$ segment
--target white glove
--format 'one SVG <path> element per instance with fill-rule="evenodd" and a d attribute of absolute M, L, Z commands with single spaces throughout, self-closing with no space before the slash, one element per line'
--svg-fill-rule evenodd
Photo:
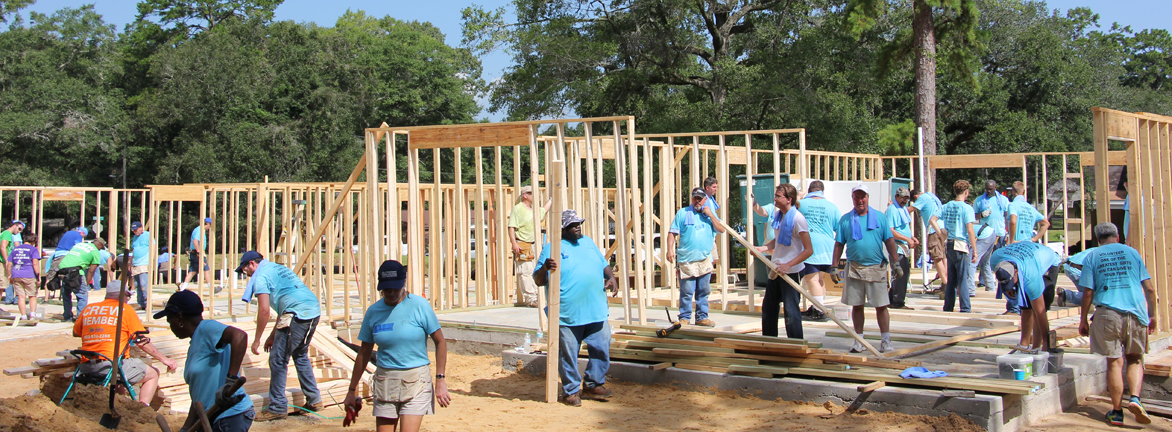
<path fill-rule="evenodd" d="M 991 210 L 989 210 L 987 209 L 981 213 L 981 215 L 983 218 L 991 215 Z"/>

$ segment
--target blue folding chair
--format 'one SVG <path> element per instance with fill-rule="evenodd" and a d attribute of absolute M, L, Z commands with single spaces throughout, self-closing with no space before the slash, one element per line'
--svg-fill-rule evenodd
<path fill-rule="evenodd" d="M 60 400 L 59 405 L 64 403 L 75 384 L 98 385 L 105 387 L 109 385 L 115 371 L 115 363 L 108 357 L 98 352 L 77 349 L 68 351 L 72 356 L 93 359 L 100 359 L 111 363 L 110 373 L 81 373 L 81 367 L 86 362 L 79 363 L 71 379 L 70 384 Z M 137 399 L 133 386 L 128 381 L 121 368 L 121 363 L 117 363 L 117 371 L 120 381 L 117 385 L 122 385 L 129 393 L 131 399 Z M 145 337 L 146 332 L 136 332 L 133 339 L 126 346 L 121 354 L 124 358 L 131 345 L 147 343 L 150 339 Z"/>

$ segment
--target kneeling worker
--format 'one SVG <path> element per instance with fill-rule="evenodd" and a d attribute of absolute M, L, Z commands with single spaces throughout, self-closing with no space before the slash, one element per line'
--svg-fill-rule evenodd
<path fill-rule="evenodd" d="M 1054 298 L 1058 271 L 1061 260 L 1058 254 L 1049 248 L 1038 243 L 1018 242 L 1003 247 L 992 254 L 990 262 L 995 263 L 995 272 L 999 287 L 1008 299 L 1023 310 L 1021 324 L 1021 338 L 1017 350 L 1049 350 L 1048 341 L 1049 326 L 1047 313 Z"/>
<path fill-rule="evenodd" d="M 252 403 L 242 387 L 230 395 L 228 391 L 239 378 L 243 359 L 246 353 L 248 336 L 243 330 L 212 320 L 202 320 L 204 306 L 198 295 L 185 289 L 171 295 L 164 310 L 153 315 L 155 319 L 166 318 L 173 334 L 180 339 L 190 339 L 183 376 L 189 387 L 189 394 L 193 404 L 181 431 L 186 431 L 198 421 L 194 405 L 195 401 L 201 402 L 205 410 L 215 405 L 224 409 L 208 419 L 214 432 L 243 432 L 249 430 L 256 414 Z"/>
<path fill-rule="evenodd" d="M 73 335 L 82 339 L 82 345 L 80 349 L 101 354 L 112 360 L 123 352 L 136 333 L 146 330 L 132 308 L 123 303 L 122 322 L 118 327 L 119 291 L 121 284 L 108 284 L 104 301 L 88 305 L 81 311 L 74 324 Z M 157 369 L 136 358 L 122 357 L 121 368 L 127 381 L 132 385 L 142 384 L 137 398 L 144 404 L 150 405 L 157 399 L 158 405 L 152 406 L 157 409 L 163 400 L 158 388 L 159 373 Z M 100 358 L 83 358 L 83 362 L 80 366 L 82 373 L 104 375 L 110 373 L 112 366 L 111 362 Z M 176 369 L 177 363 L 160 353 L 150 342 L 139 345 L 140 349 L 159 361 L 171 371 Z M 119 346 L 115 346 L 115 331 L 120 331 Z"/>

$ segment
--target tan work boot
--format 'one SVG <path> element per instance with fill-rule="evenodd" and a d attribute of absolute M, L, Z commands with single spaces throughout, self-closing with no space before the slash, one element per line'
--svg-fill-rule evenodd
<path fill-rule="evenodd" d="M 613 393 L 602 385 L 592 387 L 585 387 L 580 393 L 582 398 L 593 400 L 605 400 L 613 395 Z"/>
<path fill-rule="evenodd" d="M 696 322 L 696 325 L 701 326 L 709 327 L 713 327 L 715 326 L 715 322 L 710 319 L 705 318 L 707 319 L 700 320 Z"/>
<path fill-rule="evenodd" d="M 254 417 L 254 422 L 265 422 L 269 421 L 282 420 L 287 418 L 287 413 L 282 413 L 278 414 L 267 409 L 264 409 Z"/>
<path fill-rule="evenodd" d="M 295 409 L 290 415 L 305 415 L 309 413 L 319 411 L 324 408 L 324 404 L 321 402 L 317 402 L 317 403 L 298 406 L 299 409 Z"/>

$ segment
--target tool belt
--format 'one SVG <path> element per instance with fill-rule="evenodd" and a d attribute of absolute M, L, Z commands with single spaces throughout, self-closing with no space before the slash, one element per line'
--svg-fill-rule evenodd
<path fill-rule="evenodd" d="M 518 241 L 518 244 L 522 252 L 514 259 L 518 262 L 527 262 L 532 261 L 536 259 L 534 252 L 534 243 L 530 242 Z"/>

